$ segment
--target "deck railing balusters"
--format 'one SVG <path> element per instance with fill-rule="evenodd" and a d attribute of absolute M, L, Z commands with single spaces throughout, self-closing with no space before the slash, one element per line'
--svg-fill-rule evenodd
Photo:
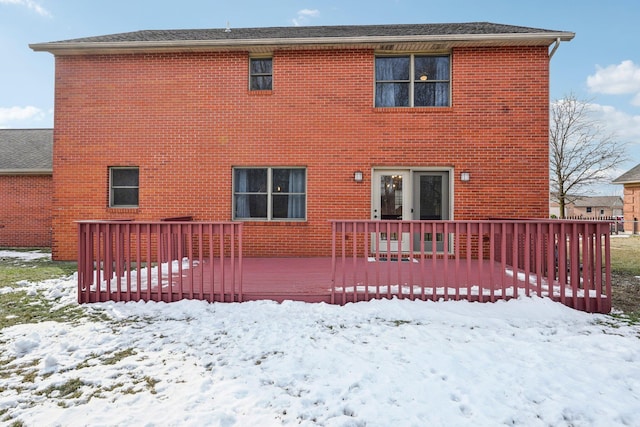
<path fill-rule="evenodd" d="M 527 295 L 547 296 L 566 305 L 586 311 L 608 312 L 611 307 L 610 247 L 609 224 L 585 221 L 541 220 L 427 221 L 333 220 L 331 226 L 331 271 L 327 273 L 330 288 L 326 301 L 334 303 L 358 302 L 375 298 L 442 299 L 492 301 Z M 78 302 L 153 300 L 169 302 L 189 298 L 231 302 L 244 300 L 243 280 L 242 222 L 202 223 L 177 221 L 136 222 L 132 221 L 81 221 L 78 227 Z"/>
<path fill-rule="evenodd" d="M 466 299 L 482 301 L 516 298 L 521 294 L 531 296 L 534 289 L 537 296 L 547 296 L 569 306 L 583 310 L 603 312 L 610 310 L 610 267 L 608 241 L 608 225 L 594 225 L 584 221 L 526 220 L 448 221 L 389 221 L 365 220 L 357 222 L 350 220 L 351 240 L 364 242 L 363 246 L 353 244 L 345 251 L 346 233 L 333 233 L 333 243 L 333 294 L 348 287 L 356 291 L 358 283 L 365 288 L 359 295 L 349 295 L 349 301 L 365 300 L 370 298 L 449 299 Z M 352 283 L 346 282 L 345 267 L 349 257 L 352 270 L 358 268 L 361 272 L 352 272 Z M 333 229 L 344 230 L 344 221 L 332 221 Z M 376 288 L 375 295 L 368 292 L 370 284 Z M 338 272 L 344 276 L 342 281 L 335 280 Z M 365 233 L 366 237 L 358 238 L 357 233 Z M 341 303 L 348 302 L 343 293 Z M 419 229 L 420 241 L 415 240 Z M 353 253 L 357 247 L 361 252 L 357 254 Z"/>
<path fill-rule="evenodd" d="M 198 223 L 184 222 L 80 221 L 78 225 L 78 303 L 109 301 L 162 301 L 169 302 L 187 298 L 193 298 L 215 300 L 218 291 L 220 301 L 242 301 L 242 266 L 241 262 L 242 248 L 242 223 Z M 219 256 L 215 256 L 214 234 L 219 236 Z M 214 264 L 218 264 L 220 273 L 217 278 L 214 274 Z M 230 265 L 231 272 L 227 278 L 225 274 L 225 264 Z M 205 268 L 205 264 L 211 264 L 210 268 Z M 194 278 L 194 272 L 200 275 Z"/>

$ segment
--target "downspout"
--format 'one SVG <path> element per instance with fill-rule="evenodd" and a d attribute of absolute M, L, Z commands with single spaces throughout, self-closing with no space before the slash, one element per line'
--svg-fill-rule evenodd
<path fill-rule="evenodd" d="M 557 50 L 560 44 L 561 40 L 559 37 L 558 37 L 554 43 L 554 45 L 550 53 L 549 54 L 549 58 L 551 61 L 551 59 Z"/>

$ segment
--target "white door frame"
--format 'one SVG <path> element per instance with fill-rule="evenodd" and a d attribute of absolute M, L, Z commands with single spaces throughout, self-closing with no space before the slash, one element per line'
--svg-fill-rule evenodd
<path fill-rule="evenodd" d="M 454 178 L 453 168 L 447 167 L 400 167 L 374 167 L 371 171 L 371 219 L 376 220 L 388 219 L 409 220 L 414 219 L 414 201 L 415 189 L 417 182 L 416 178 L 422 173 L 437 172 L 448 172 L 448 207 L 448 219 L 454 219 L 453 200 L 454 190 L 453 186 Z M 402 190 L 400 203 L 402 212 L 393 212 L 399 214 L 394 218 L 389 218 L 389 211 L 383 219 L 382 204 L 382 184 L 381 180 L 383 176 L 388 177 L 401 177 L 402 185 Z M 404 252 L 409 252 L 410 237 L 408 233 L 404 233 L 400 236 L 402 244 L 399 248 L 397 236 L 392 236 L 388 242 L 385 233 L 381 232 L 378 236 L 373 232 L 371 237 L 372 247 L 374 253 L 378 247 L 380 252 L 386 252 L 397 253 L 399 249 Z"/>

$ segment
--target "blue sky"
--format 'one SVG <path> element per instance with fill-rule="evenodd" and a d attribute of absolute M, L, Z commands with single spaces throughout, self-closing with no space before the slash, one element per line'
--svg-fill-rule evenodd
<path fill-rule="evenodd" d="M 239 27 L 428 23 L 485 21 L 575 32 L 576 36 L 572 42 L 562 43 L 551 62 L 551 98 L 557 99 L 572 91 L 578 98 L 591 101 L 600 120 L 622 140 L 630 143 L 629 160 L 612 173 L 614 178 L 640 162 L 640 24 L 640 1 L 634 0 L 436 0 L 348 0 L 280 0 L 273 2 L 246 0 L 227 1 L 201 0 L 159 1 L 153 0 L 0 0 L 0 50 L 3 64 L 0 68 L 0 128 L 53 127 L 54 58 L 51 54 L 31 52 L 27 44 L 148 29 L 208 28 Z M 622 194 L 622 186 L 608 186 L 597 190 L 601 195 Z"/>

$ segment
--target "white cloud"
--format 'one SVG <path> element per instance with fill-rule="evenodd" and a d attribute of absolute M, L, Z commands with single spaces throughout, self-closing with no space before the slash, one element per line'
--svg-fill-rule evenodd
<path fill-rule="evenodd" d="M 14 107 L 4 108 L 0 107 L 0 125 L 6 125 L 7 123 L 15 121 L 40 120 L 44 118 L 45 114 L 42 110 L 36 107 L 30 106 L 24 107 Z"/>
<path fill-rule="evenodd" d="M 627 149 L 627 160 L 606 172 L 610 181 L 618 177 L 640 162 L 640 115 L 633 115 L 617 109 L 612 106 L 592 103 L 588 105 L 590 117 L 596 120 L 603 126 L 604 134 L 613 134 L 617 140 L 628 144 Z M 594 186 L 590 188 L 594 195 L 610 196 L 614 195 L 623 196 L 622 186 L 603 183 Z"/>
<path fill-rule="evenodd" d="M 632 101 L 633 105 L 640 105 L 640 66 L 630 60 L 626 60 L 616 65 L 610 65 L 606 67 L 596 66 L 596 73 L 587 77 L 587 85 L 592 92 L 598 93 L 618 95 L 623 94 L 630 94 L 634 96 Z"/>
<path fill-rule="evenodd" d="M 37 2 L 32 0 L 0 0 L 0 4 L 10 4 L 24 6 L 34 11 L 42 16 L 50 16 L 49 12 Z"/>
<path fill-rule="evenodd" d="M 619 139 L 640 147 L 640 115 L 633 115 L 619 110 L 611 106 L 596 104 L 590 104 L 589 108 L 591 115 L 601 123 L 609 133 L 614 133 Z"/>
<path fill-rule="evenodd" d="M 300 26 L 307 25 L 310 19 L 318 17 L 320 14 L 319 10 L 315 9 L 302 9 L 297 12 L 296 18 L 292 19 L 294 26 Z"/>

